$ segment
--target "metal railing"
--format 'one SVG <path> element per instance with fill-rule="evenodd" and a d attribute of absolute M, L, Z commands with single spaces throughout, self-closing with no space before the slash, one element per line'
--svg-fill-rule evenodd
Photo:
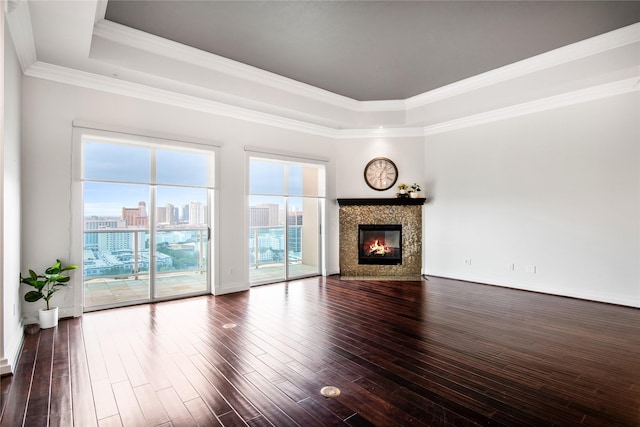
<path fill-rule="evenodd" d="M 85 229 L 84 234 L 83 275 L 85 280 L 90 279 L 109 277 L 113 278 L 134 276 L 137 280 L 139 275 L 148 274 L 151 261 L 149 254 L 149 230 L 145 228 L 106 228 L 102 229 Z M 155 257 L 156 271 L 160 273 L 189 272 L 204 272 L 206 267 L 208 227 L 204 226 L 164 226 L 156 230 L 156 252 L 151 256 Z"/>
<path fill-rule="evenodd" d="M 302 226 L 298 225 L 288 225 L 285 234 L 285 226 L 255 226 L 249 227 L 249 260 L 250 268 L 258 268 L 265 265 L 283 264 L 285 261 L 285 248 L 288 248 L 288 256 L 289 264 L 301 262 L 302 256 Z M 285 239 L 289 240 L 287 245 L 285 245 Z"/>

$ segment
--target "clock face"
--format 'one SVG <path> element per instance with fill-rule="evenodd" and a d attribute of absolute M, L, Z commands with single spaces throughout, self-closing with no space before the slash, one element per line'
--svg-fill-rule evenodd
<path fill-rule="evenodd" d="M 398 177 L 398 171 L 396 166 L 389 158 L 379 157 L 369 161 L 364 170 L 364 179 L 368 186 L 375 190 L 382 191 L 389 189 L 394 185 Z"/>

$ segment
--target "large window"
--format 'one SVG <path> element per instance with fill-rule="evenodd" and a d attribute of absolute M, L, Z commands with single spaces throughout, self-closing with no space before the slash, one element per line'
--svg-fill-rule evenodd
<path fill-rule="evenodd" d="M 85 134 L 81 140 L 82 163 L 81 171 L 83 216 L 82 221 L 84 306 L 86 310 L 208 293 L 211 288 L 211 233 L 213 216 L 215 151 L 177 142 L 171 143 L 133 137 L 110 138 L 99 135 Z"/>
<path fill-rule="evenodd" d="M 322 259 L 322 222 L 325 192 L 325 166 L 320 163 L 305 162 L 294 159 L 287 159 L 281 156 L 269 157 L 257 153 L 249 155 L 249 249 L 250 281 L 252 285 L 321 274 Z"/>

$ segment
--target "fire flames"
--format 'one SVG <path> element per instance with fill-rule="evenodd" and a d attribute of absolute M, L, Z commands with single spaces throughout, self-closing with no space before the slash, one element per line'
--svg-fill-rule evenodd
<path fill-rule="evenodd" d="M 391 248 L 390 248 L 383 243 L 380 243 L 379 239 L 376 239 L 373 243 L 369 245 L 369 251 L 368 255 L 384 255 L 391 252 Z"/>

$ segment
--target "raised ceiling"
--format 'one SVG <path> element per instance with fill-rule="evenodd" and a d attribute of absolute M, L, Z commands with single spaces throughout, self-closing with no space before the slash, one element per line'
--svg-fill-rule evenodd
<path fill-rule="evenodd" d="M 640 1 L 373 1 L 182 1 L 108 1 L 105 19 L 170 40 L 249 65 L 359 101 L 404 99 L 582 40 L 640 21 Z"/>
<path fill-rule="evenodd" d="M 93 0 L 13 0 L 8 3 L 7 26 L 24 75 L 224 117 L 331 138 L 419 137 L 640 90 L 640 2 L 473 2 L 469 3 L 377 2 L 226 2 L 150 1 L 144 2 Z M 160 29 L 137 29 L 114 21 L 117 10 L 138 23 L 158 23 Z M 201 40 L 218 43 L 229 51 L 210 53 L 203 46 L 191 47 Z M 172 41 L 166 30 L 191 36 L 194 41 Z M 249 55 L 255 53 L 274 67 L 255 62 Z M 442 12 L 438 19 L 423 11 L 433 7 Z"/>

